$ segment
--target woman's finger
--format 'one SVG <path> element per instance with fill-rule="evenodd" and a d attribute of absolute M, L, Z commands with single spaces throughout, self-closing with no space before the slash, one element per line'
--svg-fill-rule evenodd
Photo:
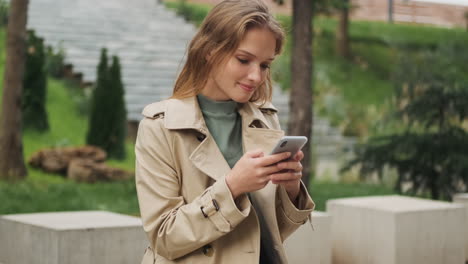
<path fill-rule="evenodd" d="M 291 153 L 289 152 L 284 152 L 282 153 L 274 154 L 259 158 L 259 166 L 264 167 L 272 165 L 290 157 Z"/>
<path fill-rule="evenodd" d="M 278 173 L 270 175 L 270 180 L 273 182 L 288 181 L 297 180 L 302 178 L 302 172 L 290 171 L 291 172 L 279 173 Z"/>
<path fill-rule="evenodd" d="M 281 162 L 277 164 L 277 167 L 280 169 L 285 169 L 297 171 L 302 171 L 303 167 L 301 163 L 296 161 L 289 161 L 287 162 Z"/>
<path fill-rule="evenodd" d="M 304 157 L 304 152 L 303 154 L 302 150 L 298 151 L 294 156 L 293 159 L 296 161 L 301 161 Z"/>

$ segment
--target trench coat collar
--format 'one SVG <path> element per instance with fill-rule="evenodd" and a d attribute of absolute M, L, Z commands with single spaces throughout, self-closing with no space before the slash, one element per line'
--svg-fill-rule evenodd
<path fill-rule="evenodd" d="M 165 112 L 165 127 L 169 129 L 195 129 L 206 135 L 208 130 L 204 121 L 202 113 L 197 100 L 196 96 L 180 99 L 170 99 Z M 269 122 L 267 122 L 261 109 L 277 112 L 271 103 L 267 103 L 261 106 L 256 103 L 249 102 L 247 103 L 239 104 L 239 113 L 243 119 L 243 124 L 249 125 L 257 120 L 262 122 L 266 128 L 271 129 Z"/>
<path fill-rule="evenodd" d="M 197 100 L 195 96 L 182 99 L 170 99 L 166 105 L 165 116 L 165 127 L 171 130 L 194 129 L 203 134 L 202 140 L 200 143 L 190 155 L 189 158 L 197 168 L 213 179 L 218 180 L 226 175 L 231 169 L 219 149 L 214 139 L 210 134 L 207 127 Z M 264 116 L 258 105 L 249 102 L 249 103 L 240 104 L 239 112 L 242 117 L 242 136 L 244 152 L 254 149 L 262 149 L 266 151 L 271 147 L 271 143 L 274 143 L 283 135 L 283 131 L 271 129 L 271 126 Z M 261 121 L 267 129 L 262 129 L 258 131 L 248 125 L 257 120 Z M 267 111 L 276 111 L 271 104 L 262 107 L 269 107 Z"/>

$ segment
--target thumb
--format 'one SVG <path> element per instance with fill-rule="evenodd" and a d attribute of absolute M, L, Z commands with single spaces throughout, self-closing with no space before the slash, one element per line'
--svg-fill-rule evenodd
<path fill-rule="evenodd" d="M 250 151 L 246 153 L 248 157 L 253 158 L 259 158 L 264 156 L 264 154 L 262 150 L 258 149 L 256 150 Z"/>

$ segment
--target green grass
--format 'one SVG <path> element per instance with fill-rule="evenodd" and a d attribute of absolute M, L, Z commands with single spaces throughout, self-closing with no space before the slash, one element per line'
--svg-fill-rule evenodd
<path fill-rule="evenodd" d="M 76 183 L 69 181 L 56 179 L 56 176 L 47 175 L 39 172 L 33 172 L 27 180 L 16 183 L 8 183 L 0 182 L 0 214 L 25 213 L 35 212 L 58 211 L 95 210 L 104 210 L 133 215 L 138 215 L 139 213 L 135 188 L 133 179 L 127 181 L 111 183 L 100 183 L 92 184 Z"/>
<path fill-rule="evenodd" d="M 342 183 L 322 182 L 312 181 L 309 188 L 311 197 L 312 197 L 316 205 L 316 210 L 321 211 L 326 211 L 326 201 L 330 199 L 334 199 L 352 197 L 365 196 L 384 195 L 388 195 L 395 194 L 392 188 L 383 185 L 360 183 Z"/>
<path fill-rule="evenodd" d="M 135 215 L 139 212 L 135 188 L 134 179 L 118 182 L 89 184 L 72 182 L 59 175 L 45 173 L 28 165 L 28 176 L 25 180 L 15 183 L 0 182 L 0 214 L 52 211 L 81 210 L 106 210 Z M 75 146 L 84 144 L 88 124 L 86 116 L 82 114 L 80 109 L 84 100 L 83 90 L 65 81 L 48 78 L 47 109 L 50 127 L 50 131 L 43 133 L 31 131 L 23 131 L 23 146 L 25 162 L 29 159 L 33 153 L 41 149 L 59 146 Z M 126 143 L 127 159 L 123 161 L 113 160 L 106 161 L 112 166 L 134 171 L 135 164 L 134 145 L 131 141 Z M 0 95 L 3 89 L 3 83 L 5 30 L 0 28 Z"/>

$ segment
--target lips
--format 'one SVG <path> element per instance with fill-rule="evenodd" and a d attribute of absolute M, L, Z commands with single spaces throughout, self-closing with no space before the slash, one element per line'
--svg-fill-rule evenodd
<path fill-rule="evenodd" d="M 254 86 L 250 86 L 245 84 L 239 83 L 239 86 L 244 90 L 248 92 L 250 92 L 254 91 L 255 87 Z"/>

